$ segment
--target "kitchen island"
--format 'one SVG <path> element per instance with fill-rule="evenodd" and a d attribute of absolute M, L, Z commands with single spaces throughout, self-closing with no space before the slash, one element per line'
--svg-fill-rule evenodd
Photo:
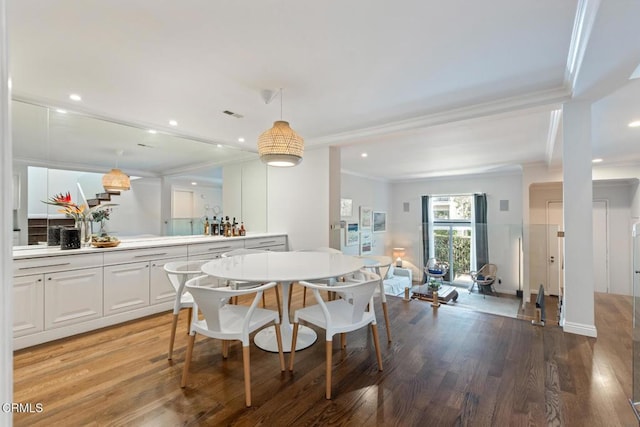
<path fill-rule="evenodd" d="M 280 251 L 287 250 L 288 246 L 286 233 L 255 233 L 243 237 L 189 236 L 148 237 L 123 239 L 117 247 L 111 248 L 84 247 L 80 249 L 62 250 L 58 247 L 37 246 L 17 247 L 13 251 L 14 301 L 14 349 L 19 349 L 161 312 L 172 309 L 175 292 L 164 271 L 164 264 L 172 261 L 185 260 L 208 260 L 217 258 L 223 253 L 240 248 L 252 248 Z"/>

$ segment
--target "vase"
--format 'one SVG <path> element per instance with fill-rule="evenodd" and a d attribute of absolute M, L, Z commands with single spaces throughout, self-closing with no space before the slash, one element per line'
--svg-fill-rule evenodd
<path fill-rule="evenodd" d="M 90 223 L 88 219 L 77 219 L 75 223 L 75 228 L 78 228 L 80 231 L 80 238 L 81 246 L 85 247 L 86 246 L 90 246 L 91 242 L 91 232 Z"/>

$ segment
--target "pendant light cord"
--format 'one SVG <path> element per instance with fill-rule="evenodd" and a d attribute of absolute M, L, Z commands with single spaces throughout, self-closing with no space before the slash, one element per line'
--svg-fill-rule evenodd
<path fill-rule="evenodd" d="M 280 92 L 281 106 L 281 120 L 282 122 L 283 112 L 283 90 L 284 89 L 280 88 Z"/>

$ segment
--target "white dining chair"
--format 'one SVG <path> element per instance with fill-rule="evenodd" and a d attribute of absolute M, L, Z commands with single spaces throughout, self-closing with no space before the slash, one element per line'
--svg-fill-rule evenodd
<path fill-rule="evenodd" d="M 201 268 L 203 264 L 207 262 L 206 260 L 189 261 L 178 261 L 170 262 L 164 265 L 164 269 L 167 274 L 168 278 L 176 293 L 174 301 L 172 327 L 168 355 L 168 359 L 171 360 L 175 339 L 176 330 L 180 311 L 184 308 L 189 308 L 189 318 L 188 326 L 191 318 L 193 303 L 193 297 L 189 293 L 184 291 L 185 284 L 188 279 L 202 274 Z"/>
<path fill-rule="evenodd" d="M 393 262 L 391 258 L 386 256 L 362 256 L 361 258 L 365 260 L 364 268 L 370 270 L 379 276 L 379 288 L 374 292 L 374 297 L 379 297 L 381 302 L 387 335 L 388 343 L 392 342 L 391 329 L 386 296 L 384 288 L 384 278 L 388 273 L 391 263 Z M 383 275 L 381 268 L 387 267 Z"/>
<path fill-rule="evenodd" d="M 222 340 L 222 357 L 227 359 L 229 341 L 238 340 L 242 341 L 245 394 L 245 402 L 247 407 L 251 406 L 250 345 L 249 334 L 269 324 L 274 323 L 275 327 L 281 372 L 285 370 L 280 327 L 280 318 L 278 312 L 256 307 L 265 291 L 275 287 L 276 283 L 272 282 L 255 287 L 243 289 L 234 289 L 230 286 L 217 288 L 206 287 L 211 280 L 211 276 L 204 275 L 193 278 L 187 281 L 185 288 L 193 296 L 194 302 L 190 333 L 181 384 L 182 388 L 186 387 L 196 334 L 200 334 L 212 338 Z M 255 292 L 255 296 L 250 306 L 228 304 L 229 300 L 235 296 L 248 295 Z M 199 320 L 198 311 L 202 312 L 204 319 Z"/>
<path fill-rule="evenodd" d="M 262 249 L 244 248 L 238 248 L 221 254 L 221 258 L 226 258 L 235 256 L 239 256 L 251 254 L 261 253 L 268 252 Z M 233 281 L 231 284 L 232 287 L 236 289 L 242 289 L 259 286 L 260 283 L 249 282 Z M 277 307 L 278 305 L 278 313 L 281 313 L 281 307 L 279 291 L 277 285 L 275 288 Z M 266 298 L 263 293 L 262 302 L 262 307 L 265 308 L 266 306 Z M 237 303 L 237 298 L 234 298 L 234 303 L 238 304 Z"/>
<path fill-rule="evenodd" d="M 318 304 L 296 310 L 294 316 L 292 343 L 291 349 L 295 348 L 300 320 L 324 329 L 326 333 L 326 398 L 331 400 L 332 352 L 333 335 L 341 333 L 341 345 L 343 349 L 346 345 L 345 333 L 371 325 L 379 372 L 383 370 L 373 299 L 373 294 L 378 285 L 379 276 L 373 273 L 365 271 L 360 271 L 346 276 L 346 282 L 337 282 L 331 287 L 342 297 L 331 301 L 324 301 L 319 292 L 327 290 L 327 285 L 299 281 L 300 284 L 312 290 Z M 291 351 L 288 370 L 293 371 L 295 351 Z"/>

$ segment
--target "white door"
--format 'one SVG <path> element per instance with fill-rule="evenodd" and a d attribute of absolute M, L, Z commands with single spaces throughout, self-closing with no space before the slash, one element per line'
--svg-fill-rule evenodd
<path fill-rule="evenodd" d="M 606 201 L 598 200 L 593 202 L 593 257 L 591 261 L 593 266 L 594 288 L 595 292 L 609 292 L 609 282 L 608 219 L 608 206 Z M 562 220 L 563 202 L 548 202 L 547 209 L 547 223 L 549 224 L 547 244 L 547 264 L 548 292 L 553 295 L 558 295 L 559 286 L 563 286 L 564 276 L 563 272 L 564 262 L 563 239 L 553 239 L 556 232 L 555 224 L 558 232 L 563 230 Z"/>
<path fill-rule="evenodd" d="M 174 190 L 172 194 L 172 218 L 194 218 L 194 213 L 193 215 L 194 209 L 193 207 L 194 203 L 194 192 L 186 190 Z"/>

